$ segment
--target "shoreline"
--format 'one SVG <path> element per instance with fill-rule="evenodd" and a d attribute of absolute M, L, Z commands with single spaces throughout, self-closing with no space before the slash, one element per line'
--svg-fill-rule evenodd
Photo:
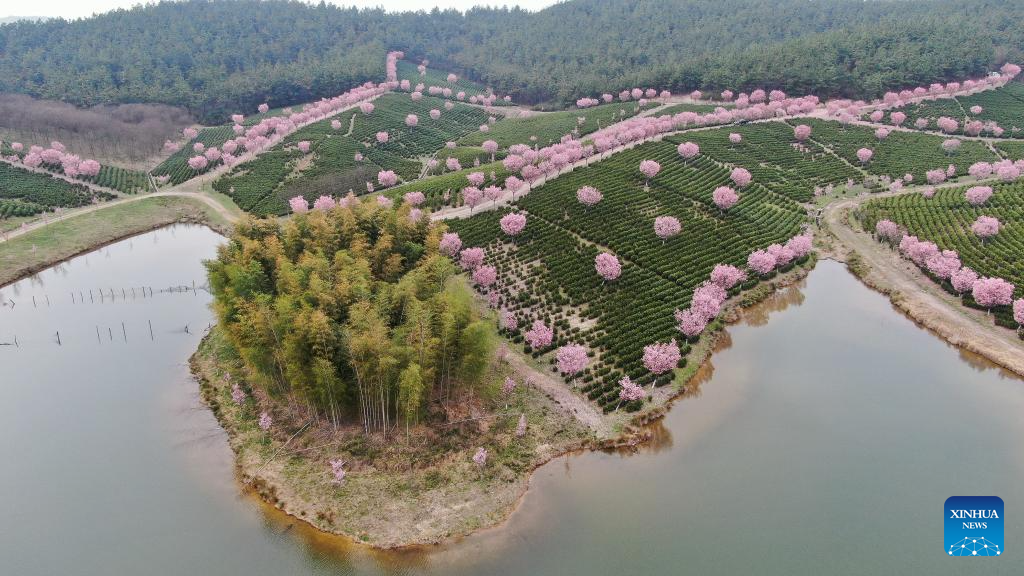
<path fill-rule="evenodd" d="M 93 221 L 109 217 L 110 211 L 117 212 L 138 208 L 145 209 L 155 208 L 156 213 L 136 215 L 135 220 L 129 219 L 122 222 L 124 228 L 97 232 L 95 237 L 86 237 L 94 232 L 87 231 L 82 233 L 83 238 L 73 238 L 71 244 L 81 240 L 83 244 L 63 250 L 57 249 L 53 255 L 42 254 L 34 260 L 5 269 L 0 276 L 0 290 L 31 276 L 80 256 L 96 251 L 115 243 L 175 224 L 193 224 L 206 226 L 223 236 L 229 232 L 229 225 L 218 222 L 202 203 L 187 198 L 169 197 L 154 197 L 123 205 L 110 207 L 34 230 L 26 234 L 0 244 L 0 264 L 7 250 L 14 250 L 20 244 L 33 241 L 35 234 L 48 234 L 59 228 L 87 225 Z M 67 244 L 69 239 L 61 237 L 61 245 Z M 35 243 L 30 254 L 36 255 Z"/>
<path fill-rule="evenodd" d="M 886 249 L 872 237 L 851 223 L 852 215 L 850 211 L 865 199 L 854 202 L 839 202 L 826 209 L 824 220 L 833 245 L 820 256 L 844 264 L 855 277 L 869 288 L 887 297 L 894 309 L 951 346 L 978 356 L 990 363 L 1020 377 L 1024 377 L 1024 341 L 1013 330 L 995 325 L 984 312 L 964 306 L 923 274 L 915 265 L 906 261 L 896 253 Z"/>
<path fill-rule="evenodd" d="M 459 508 L 469 512 L 441 520 L 443 528 L 416 533 L 410 537 L 385 539 L 369 538 L 365 531 L 338 529 L 325 515 L 310 513 L 321 504 L 297 493 L 303 489 L 290 486 L 277 474 L 268 473 L 269 462 L 257 463 L 245 438 L 244 422 L 233 416 L 227 383 L 216 376 L 220 366 L 209 350 L 211 338 L 217 338 L 213 332 L 207 334 L 199 348 L 189 360 L 193 376 L 199 384 L 202 401 L 209 407 L 227 435 L 234 457 L 234 467 L 243 492 L 322 533 L 344 538 L 351 543 L 379 550 L 411 550 L 451 543 L 478 532 L 499 529 L 509 521 L 527 494 L 535 471 L 557 457 L 593 450 L 633 449 L 651 440 L 650 424 L 665 416 L 678 400 L 687 396 L 693 381 L 701 377 L 702 369 L 710 360 L 727 328 L 742 320 L 745 310 L 763 303 L 783 290 L 804 280 L 817 263 L 814 257 L 800 266 L 767 280 L 733 298 L 723 313 L 721 326 L 701 338 L 697 355 L 689 359 L 676 381 L 654 392 L 653 400 L 637 413 L 630 415 L 618 431 L 608 438 L 598 438 L 538 388 L 534 391 L 576 425 L 587 431 L 587 437 L 563 443 L 540 454 L 513 480 L 497 488 L 502 491 L 501 497 L 488 508 Z M 320 484 L 331 486 L 324 472 Z M 446 466 L 461 467 L 459 462 L 446 462 Z"/>

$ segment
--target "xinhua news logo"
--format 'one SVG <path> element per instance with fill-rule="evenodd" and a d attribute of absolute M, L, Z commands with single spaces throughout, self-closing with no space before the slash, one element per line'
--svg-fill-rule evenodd
<path fill-rule="evenodd" d="M 948 556 L 966 556 L 973 557 L 1002 555 L 1004 542 L 1004 504 L 1001 498 L 994 496 L 953 496 L 946 500 L 944 510 L 944 537 L 945 549 Z"/>

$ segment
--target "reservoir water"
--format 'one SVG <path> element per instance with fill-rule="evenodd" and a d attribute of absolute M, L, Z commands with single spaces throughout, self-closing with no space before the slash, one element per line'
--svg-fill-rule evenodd
<path fill-rule="evenodd" d="M 538 470 L 522 505 L 505 524 L 444 546 L 389 553 L 377 552 L 325 535 L 260 503 L 237 484 L 225 435 L 202 404 L 186 363 L 212 319 L 201 260 L 212 257 L 221 237 L 202 227 L 174 226 L 113 244 L 0 290 L 0 362 L 0 552 L 4 573 L 23 575 L 174 575 L 441 574 L 445 575 L 798 574 L 1019 574 L 1024 572 L 1024 417 L 1024 382 L 946 344 L 892 309 L 886 299 L 864 287 L 839 264 L 822 261 L 806 280 L 745 314 L 699 376 L 701 384 L 652 428 L 656 440 L 634 452 L 590 452 L 561 457 Z M 997 495 L 1005 500 L 1006 553 L 998 558 L 949 558 L 942 547 L 943 503 L 951 495 Z"/>

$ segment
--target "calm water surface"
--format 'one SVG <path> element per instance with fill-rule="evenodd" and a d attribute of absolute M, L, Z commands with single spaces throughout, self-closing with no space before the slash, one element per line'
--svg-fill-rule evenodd
<path fill-rule="evenodd" d="M 914 325 L 835 263 L 822 262 L 802 285 L 749 313 L 703 372 L 699 390 L 682 400 L 654 430 L 657 441 L 635 453 L 586 453 L 560 458 L 539 470 L 522 506 L 506 524 L 447 546 L 401 553 L 377 553 L 310 530 L 244 494 L 235 480 L 226 437 L 200 401 L 186 363 L 211 319 L 201 263 L 222 239 L 205 228 L 178 226 L 126 240 L 0 290 L 0 331 L 0 353 L 0 557 L 5 575 L 189 575 L 424 574 L 466 575 L 581 574 L 1019 574 L 1024 572 L 1024 459 L 1018 440 L 1024 436 L 1024 383 L 950 347 Z M 1006 503 L 1006 554 L 998 558 L 948 558 L 942 546 L 942 503 L 951 495 L 1000 495 Z"/>

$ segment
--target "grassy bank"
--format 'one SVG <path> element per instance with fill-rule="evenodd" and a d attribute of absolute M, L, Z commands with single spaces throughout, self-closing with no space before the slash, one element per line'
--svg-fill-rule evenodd
<path fill-rule="evenodd" d="M 120 239 L 177 222 L 200 222 L 208 224 L 217 229 L 226 229 L 227 223 L 219 214 L 200 201 L 178 197 L 156 197 L 109 207 L 48 225 L 0 244 L 0 287 L 8 284 L 67 259 Z"/>
<path fill-rule="evenodd" d="M 395 429 L 388 439 L 364 434 L 358 425 L 334 431 L 327 423 L 307 425 L 302 418 L 278 418 L 285 409 L 275 410 L 275 422 L 268 434 L 257 426 L 258 415 L 270 405 L 253 390 L 240 406 L 231 400 L 231 383 L 245 381 L 236 353 L 215 328 L 205 339 L 192 359 L 192 370 L 201 384 L 201 394 L 229 435 L 242 481 L 264 500 L 319 529 L 382 548 L 434 543 L 501 522 L 513 509 L 527 488 L 531 470 L 558 455 L 589 442 L 591 434 L 538 390 L 519 386 L 510 399 L 463 399 L 462 414 L 449 425 L 435 416 L 429 425 L 415 426 L 407 438 L 405 429 Z M 497 358 L 490 369 L 495 388 L 510 372 L 509 365 Z M 348 474 L 342 483 L 335 483 L 328 464 L 331 459 L 343 460 Z M 479 446 L 489 450 L 486 466 L 478 468 L 471 459 Z M 525 414 L 529 425 L 521 438 L 515 434 L 520 414 Z"/>

